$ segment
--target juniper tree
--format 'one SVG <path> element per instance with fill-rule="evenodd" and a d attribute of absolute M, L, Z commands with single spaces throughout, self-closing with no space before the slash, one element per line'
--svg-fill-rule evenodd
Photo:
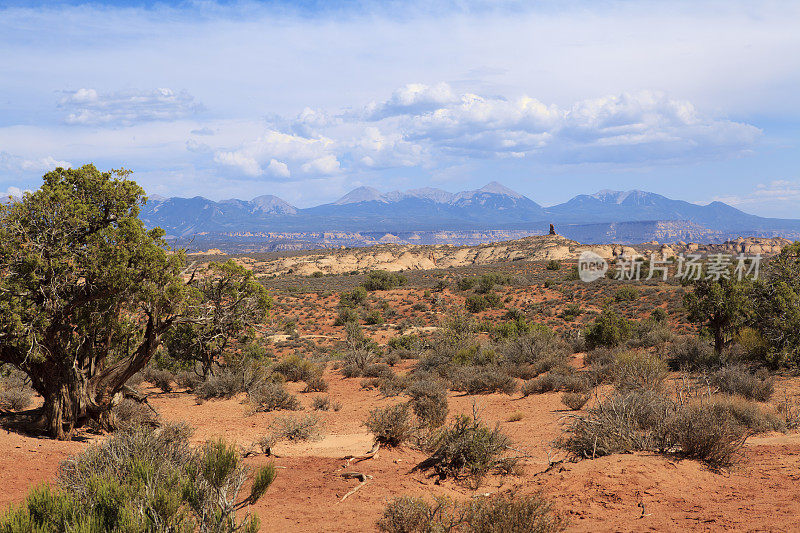
<path fill-rule="evenodd" d="M 68 439 L 75 427 L 92 419 L 104 427 L 112 427 L 111 406 L 129 379 L 149 362 L 167 332 L 182 316 L 190 289 L 181 277 L 183 253 L 169 253 L 161 229 L 146 230 L 138 216 L 140 207 L 146 200 L 142 188 L 128 178 L 129 171 L 100 172 L 92 164 L 75 169 L 59 168 L 45 175 L 40 190 L 25 194 L 21 201 L 0 206 L 0 363 L 8 363 L 25 372 L 44 401 L 41 422 L 53 438 Z"/>

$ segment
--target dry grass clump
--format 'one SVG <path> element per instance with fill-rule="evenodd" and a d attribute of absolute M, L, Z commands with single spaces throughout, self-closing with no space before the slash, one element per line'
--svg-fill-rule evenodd
<path fill-rule="evenodd" d="M 522 387 L 522 394 L 526 397 L 533 394 L 539 394 L 556 391 L 562 391 L 578 393 L 585 392 L 592 387 L 588 374 L 576 372 L 570 367 L 559 367 L 547 373 L 525 382 Z"/>
<path fill-rule="evenodd" d="M 624 351 L 616 354 L 613 367 L 615 387 L 621 390 L 634 388 L 653 389 L 661 388 L 668 372 L 667 366 L 660 356 L 644 351 Z"/>
<path fill-rule="evenodd" d="M 152 366 L 148 366 L 143 370 L 142 375 L 144 380 L 152 384 L 163 392 L 168 393 L 173 390 L 173 384 L 175 381 L 175 377 L 173 373 L 167 370 L 157 368 Z"/>
<path fill-rule="evenodd" d="M 321 374 L 321 369 L 316 365 L 310 361 L 296 354 L 292 354 L 282 359 L 271 368 L 273 372 L 283 375 L 286 381 L 294 382 L 301 381 L 307 382 Z"/>
<path fill-rule="evenodd" d="M 774 392 L 774 379 L 764 371 L 754 374 L 748 371 L 746 368 L 738 366 L 728 366 L 720 369 L 711 374 L 710 381 L 712 386 L 724 393 L 741 395 L 745 398 L 762 402 L 768 401 L 772 396 Z"/>
<path fill-rule="evenodd" d="M 8 409 L 16 411 L 20 411 L 25 409 L 32 403 L 33 395 L 33 391 L 28 387 L 23 388 L 11 387 L 9 388 L 4 388 L 0 390 L 0 410 Z"/>
<path fill-rule="evenodd" d="M 302 391 L 303 393 L 320 392 L 326 392 L 329 386 L 327 381 L 320 375 L 314 375 L 306 381 L 306 387 Z"/>
<path fill-rule="evenodd" d="M 397 497 L 388 504 L 377 526 L 383 533 L 422 533 L 447 532 L 470 533 L 553 533 L 565 530 L 567 523 L 541 495 L 521 496 L 510 494 L 490 497 L 483 497 L 463 502 L 455 502 L 443 496 L 436 497 L 432 504 L 423 498 L 411 497 Z"/>
<path fill-rule="evenodd" d="M 712 368 L 719 365 L 720 359 L 708 342 L 695 336 L 684 336 L 671 344 L 668 351 L 669 366 L 674 370 L 698 370 Z"/>
<path fill-rule="evenodd" d="M 414 435 L 414 429 L 411 421 L 409 407 L 407 403 L 403 403 L 384 408 L 378 408 L 371 410 L 364 425 L 375 437 L 376 442 L 392 447 L 401 445 Z"/>
<path fill-rule="evenodd" d="M 451 378 L 452 383 L 451 388 L 456 391 L 462 391 L 468 394 L 487 394 L 497 392 L 501 392 L 507 394 L 513 394 L 518 388 L 515 379 L 496 367 L 467 366 L 457 368 Z"/>
<path fill-rule="evenodd" d="M 564 405 L 570 409 L 575 411 L 581 409 L 588 401 L 591 397 L 591 395 L 587 393 L 573 392 L 567 392 L 562 395 L 561 400 Z"/>
<path fill-rule="evenodd" d="M 285 388 L 284 384 L 270 381 L 265 381 L 252 388 L 248 392 L 248 400 L 252 407 L 253 412 L 267 412 L 277 410 L 301 410 L 300 401 Z"/>
<path fill-rule="evenodd" d="M 125 397 L 123 400 L 113 406 L 112 411 L 112 415 L 117 429 L 126 430 L 138 426 L 160 427 L 159 415 L 147 405 Z"/>
<path fill-rule="evenodd" d="M 441 426 L 445 423 L 448 412 L 448 406 L 447 393 L 444 386 L 441 382 L 430 380 L 416 380 L 406 389 L 406 393 L 411 397 L 410 404 L 413 411 L 422 426 L 430 428 L 436 428 Z"/>
<path fill-rule="evenodd" d="M 566 434 L 556 442 L 557 446 L 580 458 L 592 458 L 611 454 L 638 451 L 670 452 L 702 461 L 714 469 L 731 465 L 748 436 L 758 433 L 786 429 L 786 420 L 777 413 L 762 409 L 759 405 L 740 397 L 720 396 L 697 398 L 679 405 L 653 389 L 636 388 L 614 393 L 588 411 L 587 416 L 576 416 L 566 430 Z"/>
<path fill-rule="evenodd" d="M 304 441 L 313 440 L 321 437 L 321 431 L 319 425 L 319 420 L 317 416 L 313 414 L 307 414 L 301 417 L 289 416 L 279 416 L 271 425 L 270 442 L 274 443 L 281 440 L 298 441 Z"/>

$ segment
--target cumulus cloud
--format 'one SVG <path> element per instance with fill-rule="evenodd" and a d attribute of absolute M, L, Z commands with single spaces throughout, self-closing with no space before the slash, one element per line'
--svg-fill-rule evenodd
<path fill-rule="evenodd" d="M 9 186 L 5 192 L 0 192 L 0 201 L 9 198 L 7 197 L 16 198 L 22 198 L 25 192 L 29 193 L 33 191 L 26 189 L 24 190 L 14 186 Z"/>
<path fill-rule="evenodd" d="M 588 163 L 629 164 L 700 160 L 735 155 L 751 149 L 761 136 L 761 130 L 753 126 L 703 114 L 690 103 L 659 92 L 644 91 L 582 100 L 566 107 L 545 103 L 536 98 L 525 96 L 511 99 L 500 96 L 483 96 L 470 93 L 458 94 L 446 83 L 436 85 L 408 84 L 392 93 L 387 100 L 337 114 L 308 108 L 292 119 L 272 118 L 269 130 L 259 138 L 232 151 L 218 151 L 214 159 L 219 163 L 235 167 L 248 176 L 326 176 L 345 170 L 402 168 L 419 166 L 442 168 L 473 159 L 512 158 L 567 165 Z M 272 160 L 286 162 L 287 172 L 264 169 Z"/>
<path fill-rule="evenodd" d="M 0 151 L 0 170 L 15 172 L 46 172 L 59 167 L 70 169 L 71 165 L 68 161 L 58 160 L 51 156 L 47 156 L 35 158 L 27 158 L 15 155 L 4 151 Z"/>
<path fill-rule="evenodd" d="M 318 176 L 335 174 L 340 169 L 340 164 L 334 152 L 336 142 L 326 137 L 312 138 L 272 130 L 268 130 L 265 134 L 235 150 L 228 151 L 220 150 L 215 153 L 214 160 L 218 163 L 236 168 L 246 176 L 257 177 L 266 175 L 273 177 L 288 177 L 296 172 L 302 175 Z"/>
<path fill-rule="evenodd" d="M 65 93 L 58 105 L 67 112 L 63 122 L 73 125 L 95 125 L 126 126 L 141 122 L 177 120 L 191 116 L 202 110 L 202 105 L 196 102 L 193 96 L 185 91 L 174 91 L 168 88 L 161 88 L 150 90 L 133 90 L 110 93 L 102 93 L 90 88 L 82 88 L 75 91 Z"/>
<path fill-rule="evenodd" d="M 681 159 L 736 153 L 751 147 L 762 133 L 759 129 L 749 125 L 700 115 L 691 103 L 671 98 L 662 93 L 645 91 L 580 101 L 565 109 L 528 97 L 510 101 L 501 97 L 483 97 L 471 94 L 462 95 L 458 101 L 424 113 L 406 115 L 405 120 L 405 138 L 426 144 L 467 157 L 519 157 L 538 155 L 546 160 L 560 163 L 609 162 L 619 163 Z"/>

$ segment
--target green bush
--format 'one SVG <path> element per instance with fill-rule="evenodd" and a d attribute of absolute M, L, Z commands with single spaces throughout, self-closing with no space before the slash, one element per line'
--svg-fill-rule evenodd
<path fill-rule="evenodd" d="M 366 280 L 364 281 L 363 286 L 367 291 L 389 290 L 406 284 L 407 278 L 401 274 L 395 273 L 391 273 L 381 270 L 370 271 Z"/>
<path fill-rule="evenodd" d="M 639 290 L 631 286 L 623 286 L 616 291 L 614 295 L 614 300 L 618 302 L 627 302 L 634 301 L 639 298 Z"/>
<path fill-rule="evenodd" d="M 367 290 L 363 287 L 359 286 L 349 292 L 344 292 L 340 294 L 339 304 L 340 308 L 352 308 L 357 307 L 364 303 L 368 295 Z"/>
<path fill-rule="evenodd" d="M 587 327 L 585 331 L 585 337 L 587 346 L 590 350 L 599 346 L 612 347 L 617 346 L 629 338 L 632 332 L 632 327 L 629 321 L 609 308 L 605 308 L 602 312 L 596 319 L 593 324 Z"/>
<path fill-rule="evenodd" d="M 261 498 L 276 476 L 274 465 L 263 467 L 252 475 L 253 483 L 249 495 L 241 499 L 239 492 L 252 471 L 245 466 L 235 446 L 220 441 L 210 442 L 197 450 L 189 446 L 187 426 L 167 426 L 156 431 L 140 426 L 129 430 L 117 432 L 104 444 L 92 446 L 81 454 L 62 462 L 55 487 L 44 485 L 30 491 L 23 505 L 8 510 L 0 519 L 0 531 L 11 533 L 35 532 L 90 531 L 128 532 L 159 531 L 191 532 L 196 531 L 243 531 L 254 533 L 259 529 L 259 519 L 254 513 L 238 521 L 236 512 L 245 505 L 251 505 Z"/>
<path fill-rule="evenodd" d="M 272 367 L 273 372 L 281 374 L 289 382 L 307 381 L 320 374 L 322 370 L 310 361 L 296 354 L 292 354 L 283 358 Z"/>
<path fill-rule="evenodd" d="M 546 270 L 552 271 L 556 271 L 560 270 L 561 266 L 560 262 L 556 260 L 550 260 L 546 265 Z"/>
<path fill-rule="evenodd" d="M 473 313 L 477 313 L 481 312 L 485 310 L 490 306 L 488 301 L 484 296 L 475 294 L 467 297 L 465 301 L 465 307 L 469 312 Z"/>
<path fill-rule="evenodd" d="M 476 415 L 471 416 L 459 415 L 449 427 L 444 428 L 434 440 L 431 446 L 433 451 L 430 457 L 418 465 L 418 469 L 432 469 L 441 479 L 450 478 L 460 481 L 470 481 L 473 486 L 477 487 L 485 475 L 491 471 L 508 472 L 515 466 L 516 460 L 506 455 L 511 444 L 510 439 L 500 431 L 498 426 L 491 430 Z"/>

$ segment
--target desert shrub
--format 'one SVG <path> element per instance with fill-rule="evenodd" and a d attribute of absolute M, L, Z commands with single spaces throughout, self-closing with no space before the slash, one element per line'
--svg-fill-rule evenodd
<path fill-rule="evenodd" d="M 125 398 L 113 406 L 112 411 L 112 415 L 116 429 L 125 430 L 137 426 L 159 427 L 160 423 L 158 414 L 147 405 L 143 403 L 127 398 Z"/>
<path fill-rule="evenodd" d="M 670 441 L 678 446 L 680 454 L 686 457 L 702 461 L 713 467 L 717 468 L 731 465 L 735 460 L 749 433 L 748 429 L 738 422 L 730 410 L 722 404 L 697 402 L 683 406 L 670 420 L 668 430 Z"/>
<path fill-rule="evenodd" d="M 486 298 L 482 295 L 475 294 L 468 296 L 465 300 L 465 307 L 469 312 L 474 313 L 478 313 L 483 311 L 490 307 L 489 303 Z"/>
<path fill-rule="evenodd" d="M 489 294 L 495 285 L 509 285 L 513 281 L 511 277 L 507 275 L 495 272 L 479 276 L 476 280 L 475 292 L 482 294 Z"/>
<path fill-rule="evenodd" d="M 278 361 L 272 368 L 273 372 L 283 375 L 287 381 L 295 382 L 300 381 L 308 381 L 312 378 L 319 375 L 321 369 L 310 361 L 296 354 L 292 354 Z"/>
<path fill-rule="evenodd" d="M 308 414 L 301 417 L 287 416 L 283 416 L 277 417 L 271 425 L 271 442 L 274 443 L 281 440 L 300 441 L 307 441 L 320 437 L 319 420 L 314 414 Z"/>
<path fill-rule="evenodd" d="M 388 290 L 404 285 L 407 281 L 406 277 L 397 273 L 392 273 L 381 270 L 376 270 L 370 272 L 362 285 L 367 291 Z"/>
<path fill-rule="evenodd" d="M 242 520 L 237 519 L 237 511 L 245 504 L 253 504 L 265 493 L 277 474 L 273 465 L 265 466 L 254 473 L 252 487 L 248 496 L 241 498 L 239 494 L 244 484 L 253 472 L 245 466 L 235 446 L 219 441 L 194 449 L 188 443 L 189 432 L 186 426 L 167 426 L 157 430 L 139 426 L 115 433 L 111 439 L 63 462 L 55 486 L 41 486 L 31 491 L 21 506 L 10 510 L 0 518 L 0 531 L 16 532 L 99 531 L 227 531 L 241 530 L 253 533 L 259 529 L 258 516 L 249 514 Z"/>
<path fill-rule="evenodd" d="M 440 427 L 445 423 L 448 412 L 448 403 L 446 390 L 441 383 L 430 380 L 418 380 L 413 382 L 406 390 L 407 394 L 411 397 L 410 404 L 414 413 L 422 425 L 426 427 L 433 428 Z"/>
<path fill-rule="evenodd" d="M 617 389 L 643 388 L 652 389 L 657 389 L 661 387 L 667 375 L 667 366 L 660 356 L 644 351 L 624 351 L 616 354 L 613 368 L 615 385 Z"/>
<path fill-rule="evenodd" d="M 329 386 L 327 381 L 320 375 L 315 375 L 306 380 L 306 387 L 303 389 L 302 393 L 319 392 L 326 392 Z"/>
<path fill-rule="evenodd" d="M 711 385 L 716 388 L 721 392 L 729 394 L 738 394 L 750 400 L 754 400 L 765 402 L 770 399 L 774 391 L 774 380 L 765 372 L 758 374 L 754 374 L 748 371 L 745 367 L 737 366 L 726 366 L 712 373 L 710 377 Z"/>
<path fill-rule="evenodd" d="M 659 322 L 654 320 L 643 320 L 635 323 L 633 337 L 626 343 L 631 347 L 652 347 L 661 346 L 672 341 L 674 336 L 668 324 L 663 321 Z"/>
<path fill-rule="evenodd" d="M 0 410 L 7 409 L 18 411 L 25 409 L 32 403 L 33 395 L 33 391 L 29 388 L 26 387 L 22 388 L 13 387 L 0 390 Z"/>
<path fill-rule="evenodd" d="M 581 458 L 590 458 L 619 453 L 635 451 L 665 449 L 664 434 L 667 419 L 676 408 L 669 400 L 653 390 L 637 389 L 611 395 L 589 409 L 586 416 L 576 416 L 568 426 L 564 436 L 556 441 L 557 446 Z"/>
<path fill-rule="evenodd" d="M 394 375 L 394 373 L 389 365 L 382 363 L 372 363 L 364 367 L 361 374 L 365 377 L 378 378 L 392 378 Z"/>
<path fill-rule="evenodd" d="M 467 366 L 456 369 L 451 378 L 453 390 L 466 392 L 468 394 L 487 394 L 497 392 L 501 392 L 507 394 L 513 394 L 517 389 L 517 383 L 513 378 L 496 367 L 483 367 Z"/>
<path fill-rule="evenodd" d="M 390 339 L 387 343 L 388 346 L 394 350 L 404 349 L 407 350 L 418 350 L 422 348 L 422 342 L 418 335 L 401 335 Z"/>
<path fill-rule="evenodd" d="M 330 400 L 328 396 L 315 396 L 312 401 L 312 408 L 315 410 L 324 411 L 328 411 L 331 406 Z"/>
<path fill-rule="evenodd" d="M 392 447 L 401 445 L 413 435 L 413 427 L 411 423 L 408 403 L 403 403 L 384 408 L 377 408 L 370 411 L 369 415 L 364 425 L 374 435 L 377 442 Z"/>
<path fill-rule="evenodd" d="M 662 308 L 658 307 L 658 308 L 654 309 L 649 318 L 654 322 L 659 323 L 666 322 L 668 318 L 668 312 Z"/>
<path fill-rule="evenodd" d="M 618 302 L 622 302 L 635 301 L 639 296 L 639 290 L 631 286 L 624 286 L 617 290 L 614 294 L 614 300 Z"/>
<path fill-rule="evenodd" d="M 477 279 L 470 277 L 468 278 L 461 278 L 457 281 L 457 285 L 458 289 L 462 291 L 466 291 L 470 290 L 475 287 L 477 283 Z"/>
<path fill-rule="evenodd" d="M 345 292 L 340 295 L 339 306 L 342 308 L 350 308 L 357 307 L 365 302 L 368 295 L 366 289 L 360 286 L 349 292 Z"/>
<path fill-rule="evenodd" d="M 537 325 L 525 334 L 510 339 L 503 343 L 500 349 L 504 362 L 514 365 L 530 365 L 545 362 L 547 363 L 541 366 L 541 373 L 563 363 L 567 356 L 567 344 L 551 330 L 544 326 Z"/>
<path fill-rule="evenodd" d="M 387 506 L 378 524 L 378 528 L 385 533 L 432 533 L 456 531 L 466 533 L 551 533 L 563 531 L 568 522 L 553 510 L 551 505 L 539 495 L 527 496 L 517 496 L 512 494 L 481 498 L 461 503 L 454 502 L 443 496 L 435 497 L 432 504 L 422 498 L 410 497 L 395 498 Z"/>
<path fill-rule="evenodd" d="M 574 392 L 567 392 L 562 395 L 561 399 L 562 403 L 567 407 L 572 410 L 578 410 L 582 408 L 588 401 L 591 397 L 591 395 L 586 393 Z"/>
<path fill-rule="evenodd" d="M 354 309 L 350 307 L 341 307 L 338 312 L 337 317 L 334 322 L 334 326 L 342 326 L 349 323 L 353 323 L 358 321 L 359 317 L 358 312 Z"/>
<path fill-rule="evenodd" d="M 746 433 L 755 434 L 773 431 L 784 431 L 788 428 L 785 417 L 771 408 L 764 408 L 758 404 L 741 397 L 722 395 L 715 395 L 700 402 L 705 410 L 720 412 L 720 417 L 728 417 Z"/>
<path fill-rule="evenodd" d="M 495 308 L 501 307 L 500 295 L 491 292 L 483 295 L 483 299 L 484 298 L 488 307 Z"/>
<path fill-rule="evenodd" d="M 175 381 L 179 388 L 187 389 L 189 391 L 193 391 L 203 382 L 202 376 L 192 371 L 182 371 L 175 375 Z"/>
<path fill-rule="evenodd" d="M 574 303 L 566 306 L 562 311 L 559 316 L 563 319 L 567 321 L 572 321 L 576 318 L 581 315 L 583 311 L 580 304 Z"/>
<path fill-rule="evenodd" d="M 394 397 L 404 392 L 408 386 L 408 378 L 399 376 L 392 374 L 391 376 L 381 377 L 378 386 L 379 392 L 385 397 Z"/>
<path fill-rule="evenodd" d="M 277 410 L 300 410 L 301 408 L 299 400 L 287 390 L 283 384 L 270 381 L 266 381 L 259 384 L 248 391 L 248 400 L 254 412 L 267 412 Z"/>
<path fill-rule="evenodd" d="M 170 371 L 149 366 L 143 370 L 143 376 L 144 380 L 152 384 L 163 392 L 168 393 L 172 391 L 172 385 L 176 377 Z"/>
<path fill-rule="evenodd" d="M 611 309 L 607 308 L 595 319 L 594 323 L 587 327 L 585 331 L 585 335 L 587 346 L 590 350 L 599 346 L 612 347 L 617 346 L 629 338 L 632 331 L 631 323 Z"/>
<path fill-rule="evenodd" d="M 366 324 L 371 325 L 379 325 L 384 323 L 384 318 L 379 310 L 372 310 L 365 315 L 364 320 Z"/>
<path fill-rule="evenodd" d="M 588 375 L 574 372 L 570 367 L 560 367 L 525 382 L 522 387 L 522 392 L 523 396 L 528 396 L 532 394 L 539 394 L 556 391 L 576 392 L 583 392 L 591 388 L 591 384 L 588 379 Z"/>
<path fill-rule="evenodd" d="M 678 370 L 682 369 L 691 370 L 695 370 L 712 368 L 720 364 L 720 360 L 719 355 L 714 352 L 713 348 L 708 342 L 694 336 L 684 336 L 671 344 L 668 351 L 670 369 Z"/>
<path fill-rule="evenodd" d="M 358 348 L 349 351 L 345 353 L 344 360 L 345 364 L 342 369 L 343 375 L 348 378 L 358 377 L 362 376 L 366 368 L 374 364 L 377 358 L 376 354 L 370 350 L 366 349 Z"/>
<path fill-rule="evenodd" d="M 561 266 L 560 262 L 556 260 L 550 260 L 546 265 L 546 270 L 553 271 L 555 271 L 560 270 Z"/>
<path fill-rule="evenodd" d="M 431 446 L 432 452 L 430 457 L 416 467 L 423 470 L 431 469 L 442 479 L 449 477 L 458 480 L 469 480 L 474 486 L 478 486 L 485 475 L 494 470 L 506 472 L 513 468 L 516 459 L 506 456 L 511 441 L 497 426 L 493 429 L 486 426 L 477 415 L 459 415 L 450 426 L 446 427 L 436 436 Z"/>

